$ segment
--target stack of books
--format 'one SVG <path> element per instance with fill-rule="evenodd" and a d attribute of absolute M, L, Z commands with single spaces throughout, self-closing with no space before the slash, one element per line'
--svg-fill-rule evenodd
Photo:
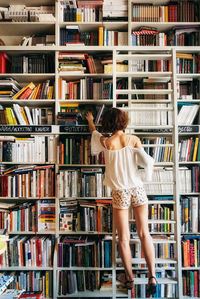
<path fill-rule="evenodd" d="M 0 78 L 0 100 L 2 100 L 11 99 L 14 95 L 14 94 L 18 93 L 21 88 L 17 81 L 10 77 L 6 78 Z"/>
<path fill-rule="evenodd" d="M 123 21 L 128 21 L 128 4 L 126 0 L 104 0 L 103 5 L 103 21 L 118 21 L 116 22 Z"/>

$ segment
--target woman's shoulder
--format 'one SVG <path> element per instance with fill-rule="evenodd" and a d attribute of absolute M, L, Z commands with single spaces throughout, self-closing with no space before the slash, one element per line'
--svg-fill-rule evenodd
<path fill-rule="evenodd" d="M 128 135 L 129 137 L 129 145 L 135 148 L 141 148 L 141 142 L 138 136 L 134 135 Z"/>

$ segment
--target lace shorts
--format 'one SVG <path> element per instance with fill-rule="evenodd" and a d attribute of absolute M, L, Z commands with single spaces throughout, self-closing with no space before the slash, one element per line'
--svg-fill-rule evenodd
<path fill-rule="evenodd" d="M 147 203 L 148 201 L 148 199 L 145 191 L 143 187 L 140 186 L 129 189 L 117 190 L 113 190 L 112 192 L 113 206 L 114 208 L 123 209 L 128 209 L 132 204 L 132 207 L 136 207 Z"/>

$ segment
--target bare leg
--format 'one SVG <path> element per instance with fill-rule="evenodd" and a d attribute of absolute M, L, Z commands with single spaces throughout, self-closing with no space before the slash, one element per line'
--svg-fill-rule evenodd
<path fill-rule="evenodd" d="M 119 242 L 119 250 L 120 256 L 122 260 L 124 268 L 125 268 L 126 278 L 128 280 L 132 280 L 132 259 L 130 247 L 129 243 L 130 239 L 129 222 L 129 210 L 127 209 L 121 209 L 113 208 L 114 218 L 115 223 L 118 234 Z"/>
<path fill-rule="evenodd" d="M 148 268 L 149 272 L 149 277 L 154 276 L 155 276 L 155 251 L 151 236 L 150 235 L 148 225 L 148 204 L 146 204 L 133 208 L 134 216 L 135 216 L 136 226 L 137 232 L 140 239 L 142 248 Z M 154 278 L 150 281 L 155 284 L 155 282 Z"/>

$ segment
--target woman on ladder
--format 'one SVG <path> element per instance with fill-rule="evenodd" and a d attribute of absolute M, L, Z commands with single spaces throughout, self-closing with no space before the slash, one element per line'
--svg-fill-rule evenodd
<path fill-rule="evenodd" d="M 146 293 L 150 296 L 156 293 L 156 287 L 157 283 L 155 275 L 155 256 L 153 243 L 148 228 L 148 201 L 138 170 L 138 165 L 144 167 L 146 176 L 146 180 L 150 180 L 152 175 L 154 160 L 144 150 L 141 146 L 139 138 L 134 135 L 127 135 L 124 132 L 128 124 L 128 115 L 122 110 L 115 108 L 111 108 L 104 113 L 102 119 L 102 132 L 112 134 L 109 138 L 104 136 L 96 130 L 93 120 L 93 116 L 91 112 L 87 112 L 86 116 L 91 134 L 91 151 L 93 155 L 97 154 L 103 151 L 105 158 L 105 174 L 104 185 L 109 186 L 112 190 L 113 214 L 119 240 L 119 250 L 125 271 L 123 282 L 127 289 L 133 289 L 132 257 L 129 243 L 130 239 L 129 222 L 129 207 L 132 206 L 135 219 L 137 232 L 140 239 L 142 248 L 149 271 L 149 279 Z"/>

